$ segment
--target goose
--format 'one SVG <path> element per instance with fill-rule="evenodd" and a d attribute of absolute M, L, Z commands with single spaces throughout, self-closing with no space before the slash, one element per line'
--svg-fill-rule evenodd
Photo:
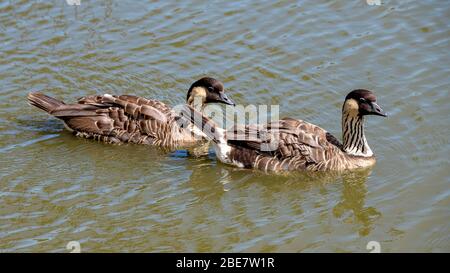
<path fill-rule="evenodd" d="M 93 95 L 80 98 L 75 104 L 66 104 L 62 101 L 37 92 L 28 94 L 28 100 L 30 104 L 41 109 L 64 122 L 66 128 L 77 136 L 102 141 L 108 143 L 131 143 L 153 145 L 174 148 L 182 146 L 193 146 L 205 140 L 201 131 L 192 126 L 184 128 L 180 127 L 177 121 L 178 115 L 172 108 L 157 100 L 148 99 L 131 95 Z M 193 83 L 188 90 L 186 100 L 187 104 L 201 111 L 207 103 L 219 103 L 234 105 L 234 101 L 225 94 L 223 83 L 211 77 L 204 77 Z"/>
<path fill-rule="evenodd" d="M 302 120 L 286 118 L 263 125 L 236 125 L 230 130 L 221 129 L 214 122 L 191 107 L 185 107 L 182 111 L 183 121 L 194 124 L 203 131 L 212 142 L 217 157 L 221 162 L 243 168 L 251 168 L 266 171 L 291 171 L 295 170 L 318 171 L 339 171 L 369 167 L 375 164 L 375 157 L 367 142 L 364 132 L 364 118 L 368 115 L 387 116 L 377 103 L 375 94 L 369 90 L 360 89 L 351 91 L 346 97 L 342 109 L 342 132 L 343 144 L 338 139 L 328 132 L 320 127 Z"/>

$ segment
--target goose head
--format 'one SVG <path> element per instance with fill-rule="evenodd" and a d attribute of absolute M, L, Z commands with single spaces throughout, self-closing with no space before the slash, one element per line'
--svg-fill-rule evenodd
<path fill-rule="evenodd" d="M 385 113 L 377 103 L 377 99 L 374 93 L 371 91 L 363 89 L 358 89 L 352 91 L 346 96 L 343 108 L 343 112 L 352 115 L 357 115 L 361 117 L 368 115 L 374 115 L 386 117 L 388 116 Z"/>
<path fill-rule="evenodd" d="M 229 105 L 235 105 L 234 101 L 227 95 L 225 93 L 224 87 L 222 83 L 218 80 L 210 77 L 205 77 L 198 80 L 192 84 L 188 91 L 187 96 L 187 104 L 192 105 L 200 104 L 203 106 L 209 103 L 221 103 Z"/>

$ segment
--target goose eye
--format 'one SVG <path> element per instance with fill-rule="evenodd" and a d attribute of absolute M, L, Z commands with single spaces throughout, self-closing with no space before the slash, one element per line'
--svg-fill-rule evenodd
<path fill-rule="evenodd" d="M 212 86 L 209 86 L 208 89 L 209 91 L 213 91 L 214 90 Z"/>
<path fill-rule="evenodd" d="M 365 103 L 367 101 L 363 98 L 361 98 L 359 99 L 361 103 Z"/>

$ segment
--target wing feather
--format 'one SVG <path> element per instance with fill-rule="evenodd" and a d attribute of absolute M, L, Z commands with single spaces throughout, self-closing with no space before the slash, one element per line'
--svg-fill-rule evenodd
<path fill-rule="evenodd" d="M 285 118 L 280 120 L 268 123 L 267 125 L 249 125 L 245 126 L 241 125 L 236 126 L 227 131 L 227 136 L 228 142 L 231 146 L 253 149 L 262 155 L 273 156 L 281 160 L 292 158 L 292 164 L 302 164 L 304 165 L 318 163 L 326 160 L 330 153 L 329 150 L 337 148 L 338 141 L 323 129 L 317 126 L 304 121 L 290 118 Z M 263 149 L 268 147 L 275 147 L 272 150 Z M 273 146 L 269 145 L 276 144 Z"/>

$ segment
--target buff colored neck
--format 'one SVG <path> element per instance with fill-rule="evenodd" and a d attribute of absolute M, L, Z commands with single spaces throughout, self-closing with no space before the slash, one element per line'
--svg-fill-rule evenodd
<path fill-rule="evenodd" d="M 206 92 L 205 88 L 201 87 L 196 87 L 192 89 L 190 96 L 187 101 L 187 104 L 193 108 L 197 111 L 201 112 L 203 114 L 206 104 L 205 105 L 206 96 Z M 194 135 L 196 139 L 200 140 L 202 139 L 206 139 L 206 135 L 205 134 L 202 130 L 192 123 L 190 123 L 187 129 Z"/>
<path fill-rule="evenodd" d="M 364 116 L 359 115 L 358 108 L 358 104 L 354 99 L 350 99 L 345 102 L 343 109 L 342 116 L 342 124 L 343 146 L 344 151 L 348 154 L 356 156 L 370 157 L 374 155 L 368 144 L 364 132 Z"/>

